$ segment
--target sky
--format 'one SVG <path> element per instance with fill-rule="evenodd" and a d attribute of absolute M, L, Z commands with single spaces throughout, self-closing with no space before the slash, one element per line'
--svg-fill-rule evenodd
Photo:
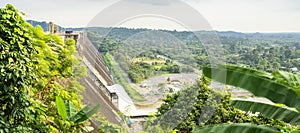
<path fill-rule="evenodd" d="M 250 32 L 300 32 L 300 0 L 182 0 L 180 4 L 186 4 L 185 8 L 181 8 L 181 6 L 176 5 L 176 0 L 125 0 L 128 1 L 135 6 L 129 8 L 133 10 L 140 10 L 139 7 L 147 8 L 145 10 L 152 10 L 169 9 L 175 14 L 182 15 L 182 17 L 188 21 L 193 21 L 193 16 L 188 19 L 189 13 L 183 11 L 186 11 L 187 7 L 198 12 L 208 24 L 212 30 L 227 31 Z M 128 8 L 130 5 L 123 4 L 122 6 L 116 7 L 115 5 L 124 1 L 124 0 L 43 0 L 1 0 L 0 7 L 4 7 L 8 2 L 21 11 L 26 13 L 25 18 L 41 21 L 52 21 L 55 23 L 64 27 L 82 27 L 91 26 L 90 24 L 98 14 L 98 18 L 97 22 L 101 23 L 101 13 L 110 10 L 108 9 L 115 10 L 115 13 L 107 14 L 109 18 L 104 18 L 103 23 L 107 19 L 114 19 L 120 16 L 115 14 L 124 14 L 129 13 Z M 139 16 L 128 17 L 116 24 L 102 23 L 104 27 L 112 26 L 138 28 L 164 29 L 175 30 L 190 30 L 189 25 L 177 18 L 167 17 L 160 14 L 143 14 Z"/>

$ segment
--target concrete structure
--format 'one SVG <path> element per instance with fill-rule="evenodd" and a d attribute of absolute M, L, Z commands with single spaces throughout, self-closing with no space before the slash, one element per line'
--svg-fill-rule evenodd
<path fill-rule="evenodd" d="M 65 31 L 65 33 L 56 33 L 64 39 L 69 38 L 73 38 L 76 42 L 76 47 L 79 55 L 83 60 L 82 65 L 86 65 L 88 76 L 79 80 L 80 83 L 85 87 L 85 91 L 82 93 L 83 99 L 84 104 L 89 104 L 93 106 L 100 104 L 99 112 L 109 121 L 116 124 L 120 124 L 121 119 L 118 113 L 120 111 L 118 108 L 118 96 L 114 90 L 110 87 L 113 83 L 111 76 L 108 69 L 105 64 L 101 56 L 91 42 L 86 39 L 86 35 L 84 33 L 80 32 L 69 31 Z M 92 124 L 97 127 L 99 124 L 92 121 Z"/>
<path fill-rule="evenodd" d="M 103 60 L 101 55 L 98 51 L 93 45 L 87 38 L 86 34 L 79 32 L 67 31 L 64 33 L 58 33 L 58 35 L 62 36 L 63 40 L 67 38 L 72 38 L 76 40 L 76 48 L 78 52 L 78 56 L 82 58 L 83 62 L 82 64 L 86 66 L 87 70 L 88 76 L 79 80 L 79 81 L 85 88 L 85 92 L 82 93 L 83 99 L 84 104 L 89 104 L 93 106 L 100 104 L 99 112 L 109 121 L 113 123 L 121 125 L 121 118 L 118 114 L 121 112 L 126 115 L 132 117 L 136 122 L 136 118 L 139 119 L 143 118 L 144 119 L 150 114 L 156 113 L 156 108 L 160 106 L 156 105 L 152 105 L 151 107 L 144 107 L 136 106 L 122 86 L 114 83 L 109 71 Z M 95 129 L 101 123 L 96 123 L 95 121 L 90 121 Z"/>

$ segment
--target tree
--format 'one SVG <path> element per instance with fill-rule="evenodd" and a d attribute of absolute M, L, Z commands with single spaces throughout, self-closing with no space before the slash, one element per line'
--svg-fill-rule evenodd
<path fill-rule="evenodd" d="M 172 65 L 170 66 L 169 67 L 169 72 L 172 73 L 180 73 L 180 67 L 177 65 Z"/>
<path fill-rule="evenodd" d="M 151 76 L 152 73 L 153 75 L 154 68 L 150 64 L 143 62 L 132 62 L 130 65 L 128 72 L 129 76 L 129 78 L 133 81 L 131 82 L 137 83 L 142 81 L 146 79 Z"/>

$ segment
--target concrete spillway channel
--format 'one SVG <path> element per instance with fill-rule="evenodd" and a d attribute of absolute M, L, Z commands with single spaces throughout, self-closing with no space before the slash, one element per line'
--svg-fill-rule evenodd
<path fill-rule="evenodd" d="M 118 97 L 114 95 L 107 87 L 112 85 L 113 81 L 110 75 L 109 71 L 104 62 L 101 56 L 97 50 L 87 38 L 85 34 L 81 32 L 69 32 L 62 35 L 66 38 L 74 38 L 76 41 L 76 46 L 79 56 L 83 59 L 83 63 L 86 67 L 88 72 L 88 76 L 79 80 L 80 83 L 85 87 L 85 91 L 82 93 L 83 99 L 84 104 L 89 104 L 93 106 L 100 104 L 99 112 L 109 121 L 116 124 L 120 125 L 121 119 L 117 112 L 119 112 L 118 105 Z M 91 121 L 94 128 L 97 129 L 97 126 L 101 123 L 96 123 L 95 121 Z"/>

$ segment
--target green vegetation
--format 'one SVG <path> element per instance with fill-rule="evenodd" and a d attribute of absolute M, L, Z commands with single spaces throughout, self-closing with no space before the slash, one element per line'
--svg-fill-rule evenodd
<path fill-rule="evenodd" d="M 165 74 L 176 73 L 180 73 L 180 68 L 178 65 L 170 64 L 172 63 L 156 64 L 155 63 L 153 64 L 154 65 L 143 62 L 132 62 L 130 65 L 128 72 L 130 78 L 132 82 L 137 83 L 138 83 L 146 79 L 147 79 L 153 75 L 154 75 L 154 71 L 156 73 L 162 72 Z"/>
<path fill-rule="evenodd" d="M 125 78 L 123 74 L 119 68 L 111 59 L 110 55 L 108 53 L 104 53 L 106 54 L 103 54 L 103 58 L 105 62 L 110 69 L 111 74 L 112 73 L 114 81 L 118 84 L 119 84 L 124 87 L 124 88 L 128 94 L 132 99 L 135 102 L 141 102 L 145 101 L 145 98 L 136 90 L 132 87 L 131 86 Z"/>
<path fill-rule="evenodd" d="M 0 52 L 1 50 L 0 59 L 0 65 L 1 69 L 0 84 L 1 89 L 0 98 L 1 99 L 0 106 L 1 107 L 0 114 L 0 131 L 5 132 L 30 131 L 40 127 L 40 126 L 46 128 L 45 117 L 44 107 L 42 107 L 39 101 L 34 100 L 27 96 L 30 86 L 34 82 L 35 76 L 33 60 L 34 60 L 34 55 L 36 52 L 35 46 L 33 43 L 33 32 L 30 28 L 30 25 L 25 22 L 14 7 L 10 5 L 7 5 L 6 8 L 0 9 Z M 34 119 L 34 116 L 38 116 L 37 120 Z M 44 131 L 48 129 L 40 129 Z M 39 111 L 33 111 L 39 109 Z"/>
<path fill-rule="evenodd" d="M 203 73 L 210 78 L 212 77 L 211 71 L 216 72 L 216 77 L 213 77 L 213 79 L 219 82 L 224 82 L 227 84 L 243 88 L 248 90 L 256 96 L 265 97 L 269 99 L 275 103 L 279 103 L 284 104 L 290 107 L 296 108 L 300 108 L 300 98 L 298 94 L 299 90 L 299 85 L 298 87 L 299 81 L 299 75 L 295 74 L 288 73 L 284 75 L 277 75 L 282 72 L 274 72 L 274 74 L 258 71 L 252 69 L 234 66 L 228 65 L 224 66 L 220 66 L 211 68 L 205 68 Z M 220 75 L 226 73 L 226 81 L 222 80 Z M 240 82 L 236 82 L 240 80 Z"/>
<path fill-rule="evenodd" d="M 300 130 L 299 122 L 300 118 L 299 106 L 300 100 L 299 89 L 300 91 L 300 75 L 285 72 L 277 71 L 272 74 L 264 72 L 258 71 L 252 69 L 234 66 L 224 66 L 220 65 L 215 67 L 209 68 L 204 68 L 203 73 L 210 78 L 219 82 L 240 87 L 252 92 L 255 96 L 259 96 L 267 98 L 276 104 L 275 105 L 251 101 L 237 100 L 233 100 L 231 103 L 233 106 L 244 111 L 257 112 L 262 116 L 269 119 L 280 120 L 285 122 L 291 125 L 291 126 L 278 127 L 278 126 L 255 123 L 256 125 L 247 126 L 242 128 L 245 130 L 250 130 L 256 127 L 252 127 L 259 125 L 262 131 L 267 132 L 271 129 L 275 129 L 281 132 L 299 132 Z M 204 127 L 196 129 L 195 132 L 210 132 L 216 129 L 227 131 L 235 133 L 239 133 L 239 125 L 234 124 L 230 125 L 216 125 L 212 127 Z M 222 77 L 226 72 L 226 80 Z M 212 71 L 214 72 L 212 76 Z"/>
<path fill-rule="evenodd" d="M 97 48 L 99 52 L 105 55 L 106 53 L 110 53 L 113 57 L 118 63 L 121 68 L 128 74 L 132 82 L 137 83 L 138 83 L 154 75 L 154 72 L 159 71 L 167 72 L 172 73 L 179 73 L 180 71 L 180 66 L 173 64 L 168 58 L 165 62 L 165 59 L 160 58 L 159 59 L 155 53 L 148 51 L 143 52 L 138 55 L 135 57 L 128 58 L 125 54 L 129 52 L 127 50 L 126 53 L 119 53 L 118 50 L 122 45 L 123 44 L 119 41 L 114 41 L 110 39 L 108 38 L 110 37 L 103 37 L 95 32 L 91 31 L 87 32 L 88 37 L 96 48 Z M 130 63 L 126 63 L 124 59 L 124 57 L 128 59 Z M 112 67 L 109 64 L 108 67 Z M 119 57 L 122 56 L 122 58 Z"/>
<path fill-rule="evenodd" d="M 252 124 L 267 125 L 276 127 L 279 129 L 276 131 L 289 131 L 291 127 L 287 124 L 282 121 L 264 117 L 265 116 L 252 114 L 251 112 L 243 112 L 231 105 L 230 104 L 230 94 L 223 95 L 219 93 L 208 87 L 209 81 L 205 77 L 201 77 L 199 81 L 197 86 L 193 86 L 186 89 L 173 95 L 168 95 L 166 99 L 163 100 L 164 102 L 158 110 L 157 114 L 158 120 L 163 129 L 171 126 L 174 120 L 183 121 L 176 125 L 175 131 L 176 130 L 183 132 L 190 132 L 196 127 L 206 127 L 210 125 L 221 124 L 246 123 L 250 124 L 242 126 L 249 126 L 253 128 Z M 187 104 L 191 104 L 192 106 L 190 111 L 186 108 L 189 108 Z M 189 112 L 186 118 L 185 117 L 184 112 Z"/>
<path fill-rule="evenodd" d="M 8 4 L 5 8 L 0 8 L 0 69 L 1 73 L 0 80 L 0 132 L 72 132 L 83 131 L 83 129 L 87 129 L 89 124 L 88 120 L 91 115 L 95 112 L 96 108 L 89 110 L 85 107 L 82 108 L 81 98 L 80 94 L 84 89 L 77 80 L 86 75 L 85 67 L 81 65 L 81 59 L 76 56 L 76 52 L 75 41 L 72 39 L 68 39 L 64 42 L 59 36 L 52 34 L 45 34 L 40 26 L 34 28 L 21 17 L 18 12 L 13 6 Z M 65 105 L 63 101 L 68 101 Z"/>
<path fill-rule="evenodd" d="M 98 126 L 98 131 L 101 133 L 126 133 L 127 131 L 126 132 L 126 127 L 122 127 L 123 124 L 125 124 L 124 120 L 126 119 L 122 118 L 121 125 L 115 124 L 110 122 L 104 118 L 104 116 L 96 114 L 93 118 L 94 121 L 95 119 L 95 121 L 100 123 L 99 128 Z"/>
<path fill-rule="evenodd" d="M 205 76 L 222 83 L 246 89 L 256 96 L 265 97 L 276 104 L 271 104 L 241 100 L 232 100 L 230 94 L 221 94 L 208 87 L 209 80 L 203 77 L 198 81 L 196 86 L 191 86 L 166 98 L 154 118 L 160 123 L 153 127 L 156 123 L 153 118 L 145 124 L 147 131 L 156 132 L 170 131 L 177 132 L 231 132 L 235 133 L 250 132 L 300 132 L 300 78 L 299 74 L 278 71 L 279 68 L 290 72 L 293 67 L 300 69 L 300 33 L 265 34 L 255 33 L 218 32 L 226 61 L 231 64 L 251 67 L 251 69 L 229 65 L 225 66 L 220 65 L 212 68 L 204 67 L 210 63 L 203 44 L 197 40 L 195 34 L 204 34 L 208 32 L 200 31 L 196 33 L 159 30 L 113 28 L 106 37 L 101 36 L 109 29 L 105 28 L 92 28 L 87 35 L 102 54 L 107 65 L 113 74 L 115 82 L 123 86 L 135 102 L 141 102 L 146 101 L 127 81 L 120 67 L 125 71 L 133 82 L 138 83 L 152 76 L 153 72 L 160 71 L 169 73 L 192 72 L 193 68 L 202 68 Z M 80 66 L 81 60 L 75 56 L 76 52 L 74 39 L 67 39 L 65 43 L 59 36 L 45 34 L 41 27 L 34 28 L 23 20 L 14 7 L 7 5 L 5 9 L 0 9 L 0 69 L 1 73 L 0 80 L 0 132 L 68 132 L 87 131 L 91 130 L 87 121 L 96 110 L 98 106 L 90 110 L 88 106 L 82 107 L 80 94 L 83 88 L 76 80 L 86 74 L 84 67 Z M 99 132 L 124 132 L 124 129 L 101 118 Z M 172 63 L 172 59 L 188 66 L 180 67 Z M 177 39 L 175 39 L 165 34 L 154 34 L 150 32 L 165 32 Z M 179 121 L 174 130 L 169 128 Z M 166 59 L 158 59 L 156 55 L 160 55 Z M 226 80 L 221 76 L 227 74 Z M 211 48 L 216 51 L 221 48 Z M 184 112 L 189 112 L 185 118 Z M 170 77 L 166 80 L 170 83 Z M 192 105 L 189 111 L 188 105 Z M 114 61 L 118 62 L 118 66 Z M 253 69 L 264 70 L 259 71 Z"/>
<path fill-rule="evenodd" d="M 109 37 L 103 37 L 99 35 L 94 32 L 88 32 L 87 34 L 89 39 L 90 39 L 95 46 L 95 47 L 99 49 L 98 50 L 99 52 L 103 52 L 103 53 L 111 51 L 118 49 L 118 48 L 120 44 L 120 42 L 111 40 Z"/>
<path fill-rule="evenodd" d="M 154 75 L 157 75 L 154 73 L 158 73 L 163 72 L 164 74 L 175 73 L 180 73 L 180 67 L 172 62 L 171 60 L 167 59 L 166 60 L 164 59 L 158 58 L 157 55 L 154 54 L 150 52 L 146 52 L 142 53 L 132 60 L 129 67 L 129 70 L 127 70 L 128 75 L 132 82 L 137 83 L 138 83 Z"/>
<path fill-rule="evenodd" d="M 128 72 L 129 76 L 132 81 L 132 82 L 137 83 L 138 83 L 148 78 L 154 71 L 153 67 L 150 64 L 142 62 L 132 62 L 130 65 Z"/>
<path fill-rule="evenodd" d="M 265 103 L 242 100 L 232 100 L 231 103 L 233 105 L 239 109 L 244 110 L 248 110 L 252 112 L 259 112 L 264 116 L 270 118 L 281 120 L 288 123 L 299 125 L 300 123 L 300 116 L 298 112 L 296 110 L 288 109 L 284 106 L 280 106 L 278 105 L 276 106 Z"/>
<path fill-rule="evenodd" d="M 57 129 L 62 132 L 69 132 L 67 133 L 74 132 L 84 132 L 82 131 L 89 132 L 95 129 L 92 128 L 94 127 L 90 127 L 86 125 L 83 124 L 85 124 L 84 122 L 90 118 L 94 113 L 96 113 L 100 106 L 101 105 L 97 105 L 93 108 L 91 109 L 90 110 L 88 105 L 87 105 L 78 111 L 76 111 L 76 110 L 73 103 L 71 101 L 67 101 L 66 104 L 64 102 L 61 97 L 57 96 L 56 97 L 56 101 L 57 111 L 59 115 L 62 119 L 57 119 L 56 121 L 52 122 L 53 121 L 48 121 L 51 125 Z"/>
<path fill-rule="evenodd" d="M 276 133 L 280 132 L 275 129 L 263 126 L 255 125 L 256 124 L 244 123 L 238 123 L 236 124 L 222 124 L 214 126 L 212 126 L 204 128 L 199 128 L 199 127 L 194 130 L 193 133 L 204 133 L 213 132 L 228 133 L 226 132 L 235 133 Z"/>
<path fill-rule="evenodd" d="M 216 32 L 220 41 L 220 47 L 214 48 L 209 48 L 213 51 L 222 48 L 226 61 L 230 64 L 245 65 L 255 69 L 271 72 L 279 69 L 283 69 L 290 72 L 290 68 L 296 68 L 300 70 L 300 33 L 249 33 L 227 32 Z M 205 31 L 190 32 L 182 31 L 184 32 L 161 30 L 138 29 L 118 28 L 114 28 L 110 29 L 106 28 L 91 28 L 89 30 L 100 35 L 105 35 L 114 40 L 124 41 L 118 47 L 116 54 L 120 54 L 125 57 L 135 58 L 140 53 L 147 51 L 152 51 L 156 54 L 165 56 L 171 59 L 190 66 L 197 67 L 201 67 L 209 64 L 209 60 L 205 48 L 195 35 L 203 35 L 210 33 Z M 118 62 L 127 61 L 129 60 L 117 60 Z M 179 40 L 183 42 L 178 42 Z"/>

